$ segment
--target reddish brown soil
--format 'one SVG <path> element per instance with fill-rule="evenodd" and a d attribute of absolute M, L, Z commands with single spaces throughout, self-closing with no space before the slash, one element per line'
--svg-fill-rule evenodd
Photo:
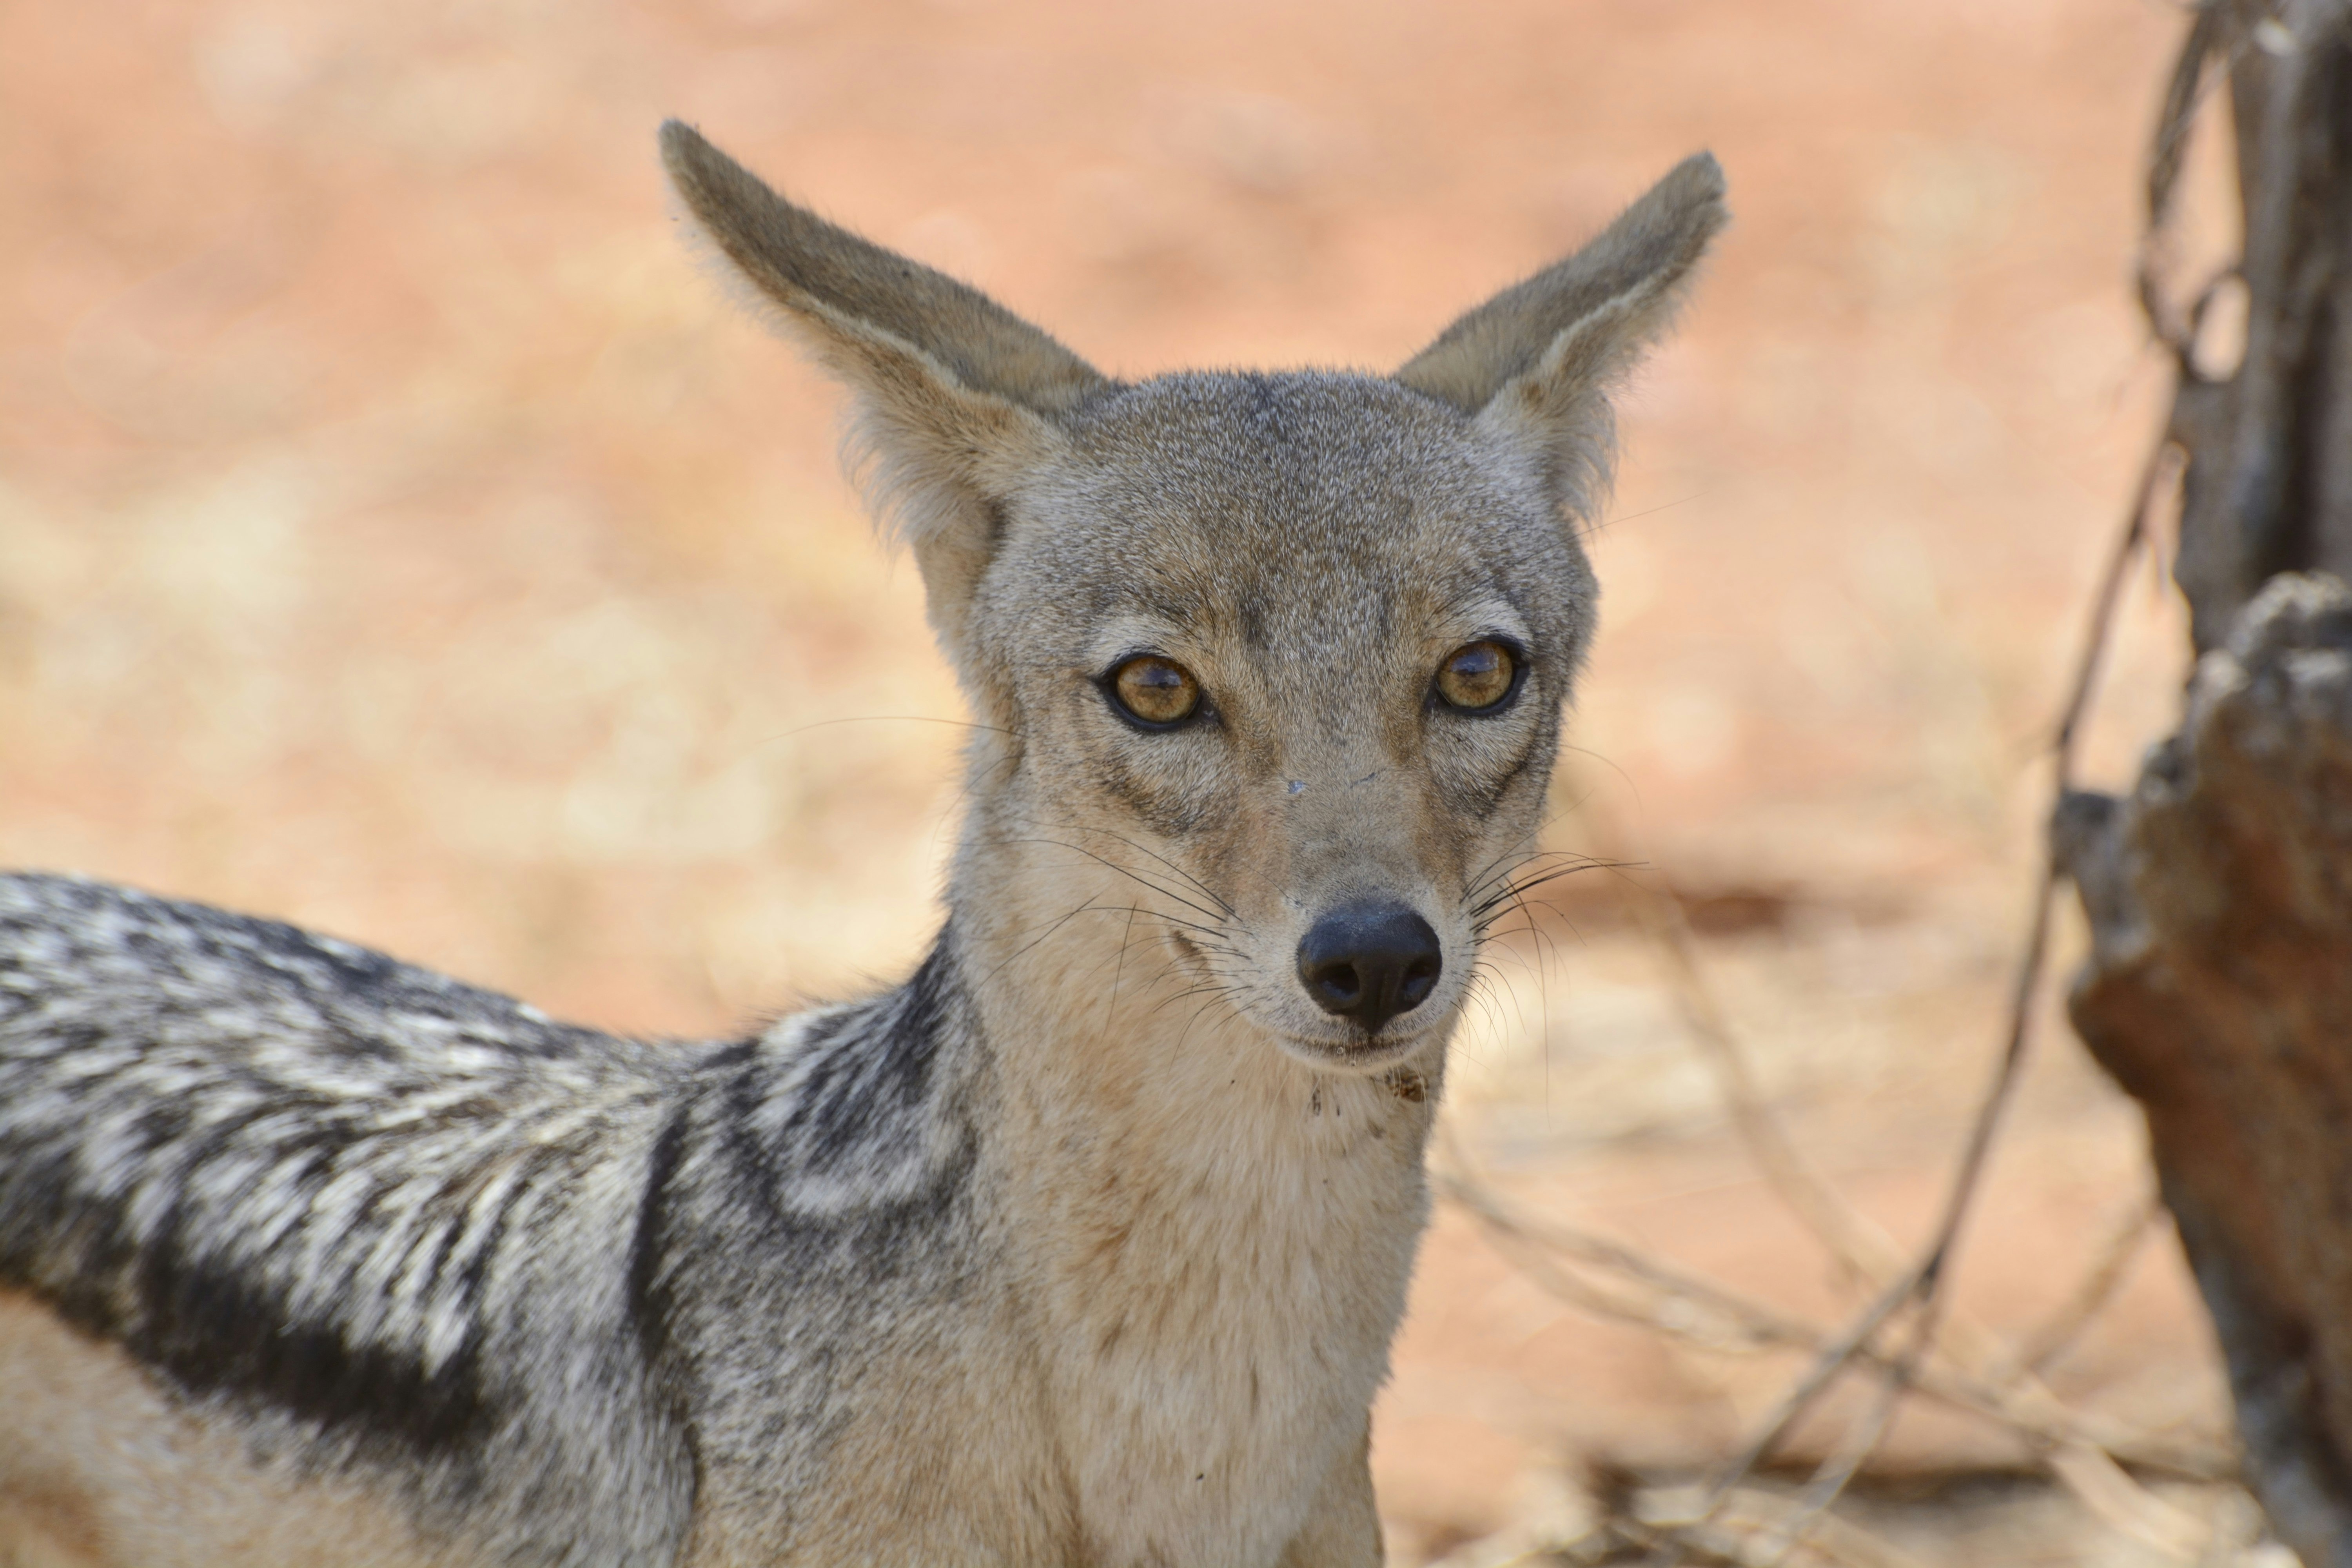
<path fill-rule="evenodd" d="M 1702 896 L 1708 963 L 1801 1142 L 1899 1238 L 1919 1234 L 1990 1058 L 2043 786 L 2034 758 L 2161 386 L 2128 303 L 2138 154 L 2180 17 L 2157 0 L 1634 0 L 1082 5 L 1030 0 L 625 0 L 326 6 L 278 0 L 16 4 L 0 26 L 0 863 L 72 868 L 319 924 L 615 1027 L 689 1033 L 902 966 L 926 937 L 952 793 L 954 694 L 924 633 L 911 573 L 882 563 L 833 464 L 834 393 L 732 310 L 677 240 L 656 174 L 652 128 L 675 112 L 827 213 L 975 280 L 1121 374 L 1200 362 L 1395 363 L 1463 306 L 1563 250 L 1693 147 L 1722 155 L 1738 217 L 1685 325 L 1633 395 L 1619 500 L 1595 535 L 1608 620 L 1564 775 L 1559 844 L 1632 852 Z M 1455 1126 L 1507 1187 L 1562 1215 L 1824 1317 L 1849 1297 L 1736 1148 L 1643 941 L 1581 893 L 1472 1050 Z M 1497 1527 L 1601 1460 L 1673 1474 L 1706 1463 L 1773 1396 L 1790 1366 L 1685 1351 L 1553 1302 L 1450 1211 L 1440 1218 L 1378 1427 L 1378 1468 L 1401 1561 Z M 2013 1331 L 2065 1295 L 2104 1224 L 2140 1191 L 2134 1120 L 2053 1026 L 1960 1271 L 1966 1310 Z M 2117 1305 L 2052 1373 L 2062 1394 L 2147 1423 L 2219 1419 L 2210 1352 L 2168 1237 L 2158 1239 Z M 2170 717 L 2179 616 L 2139 587 L 2092 760 L 2114 780 Z M 2008 1522 L 1921 1535 L 1945 1561 L 2139 1561 L 2069 1506 L 2037 1501 Z M 2002 1431 L 1930 1413 L 1898 1426 L 1888 1465 L 1916 1474 L 2031 1466 Z"/>

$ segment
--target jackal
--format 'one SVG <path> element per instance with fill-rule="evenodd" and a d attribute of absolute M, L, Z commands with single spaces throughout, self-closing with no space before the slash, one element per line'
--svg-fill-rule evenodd
<path fill-rule="evenodd" d="M 904 984 L 713 1045 L 653 1045 L 559 1024 L 529 1007 L 294 928 L 54 876 L 0 878 L 0 1563 L 102 1564 L 1372 1564 L 1381 1557 L 1367 1427 L 1428 1208 L 1422 1162 L 1453 1027 L 1488 927 L 1531 857 L 1564 706 L 1593 632 L 1597 590 L 1578 538 L 1609 476 L 1612 384 L 1663 327 L 1725 212 L 1714 160 L 1686 160 L 1583 249 L 1464 316 L 1396 373 L 1179 374 L 1121 384 L 976 292 L 791 205 L 681 123 L 662 131 L 667 169 L 698 229 L 777 321 L 848 386 L 881 510 L 919 563 L 936 633 L 976 713 L 967 807 L 935 947 Z"/>

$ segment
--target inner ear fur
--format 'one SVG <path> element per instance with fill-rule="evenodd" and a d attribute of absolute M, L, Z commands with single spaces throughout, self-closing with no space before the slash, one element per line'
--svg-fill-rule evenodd
<path fill-rule="evenodd" d="M 1571 516 L 1589 517 L 1608 480 L 1613 447 L 1608 393 L 1671 322 L 1693 270 L 1728 217 L 1724 175 L 1713 155 L 1702 152 L 1683 161 L 1581 249 L 1463 315 L 1394 374 L 1401 384 L 1453 406 L 1536 458 L 1556 498 Z"/>
<path fill-rule="evenodd" d="M 866 464 L 882 512 L 911 547 L 924 579 L 931 618 L 952 658 L 967 670 L 967 617 L 972 593 L 995 548 L 1006 501 L 1027 475 L 1065 451 L 1064 422 L 1087 403 L 1118 386 L 1050 337 L 963 283 L 884 248 L 788 202 L 686 124 L 671 120 L 659 132 L 668 177 L 698 226 L 761 302 L 857 399 L 855 454 Z"/>

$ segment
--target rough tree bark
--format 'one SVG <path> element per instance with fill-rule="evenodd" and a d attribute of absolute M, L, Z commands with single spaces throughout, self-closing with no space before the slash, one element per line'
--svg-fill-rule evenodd
<path fill-rule="evenodd" d="M 2225 377 L 2200 371 L 2193 347 L 2215 289 L 2169 321 L 2159 286 L 2147 289 L 2151 318 L 2181 361 L 2169 439 L 2184 461 L 2177 579 L 2190 606 L 2197 663 L 2181 731 L 2155 751 L 2128 797 L 2069 795 L 2053 823 L 2053 854 L 2078 886 L 2095 944 L 2070 1001 L 2075 1026 L 2097 1058 L 2144 1107 L 2163 1189 L 2225 1352 L 2251 1484 L 2280 1536 L 2312 1568 L 2352 1568 L 2352 0 L 2209 0 L 2197 12 L 2152 161 L 2152 231 L 2160 235 L 2200 84 L 2227 78 L 2246 241 L 2239 272 L 2248 310 L 2243 362 Z"/>

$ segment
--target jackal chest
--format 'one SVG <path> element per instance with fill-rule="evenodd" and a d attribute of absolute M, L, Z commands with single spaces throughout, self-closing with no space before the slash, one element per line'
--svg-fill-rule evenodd
<path fill-rule="evenodd" d="M 1253 1129 L 1236 1118 L 1233 1147 L 1187 1165 L 1184 1176 L 1156 1171 L 1141 1194 L 1113 1189 L 1072 1215 L 1053 1316 L 1057 1354 L 1055 1405 L 1090 1557 L 1102 1563 L 1272 1563 L 1301 1526 L 1337 1468 L 1360 1455 L 1370 1403 L 1383 1377 L 1427 1206 L 1418 1155 L 1423 1119 L 1361 1079 L 1327 1083 L 1307 1128 Z M 1391 1123 L 1377 1136 L 1364 1123 L 1382 1115 Z"/>

